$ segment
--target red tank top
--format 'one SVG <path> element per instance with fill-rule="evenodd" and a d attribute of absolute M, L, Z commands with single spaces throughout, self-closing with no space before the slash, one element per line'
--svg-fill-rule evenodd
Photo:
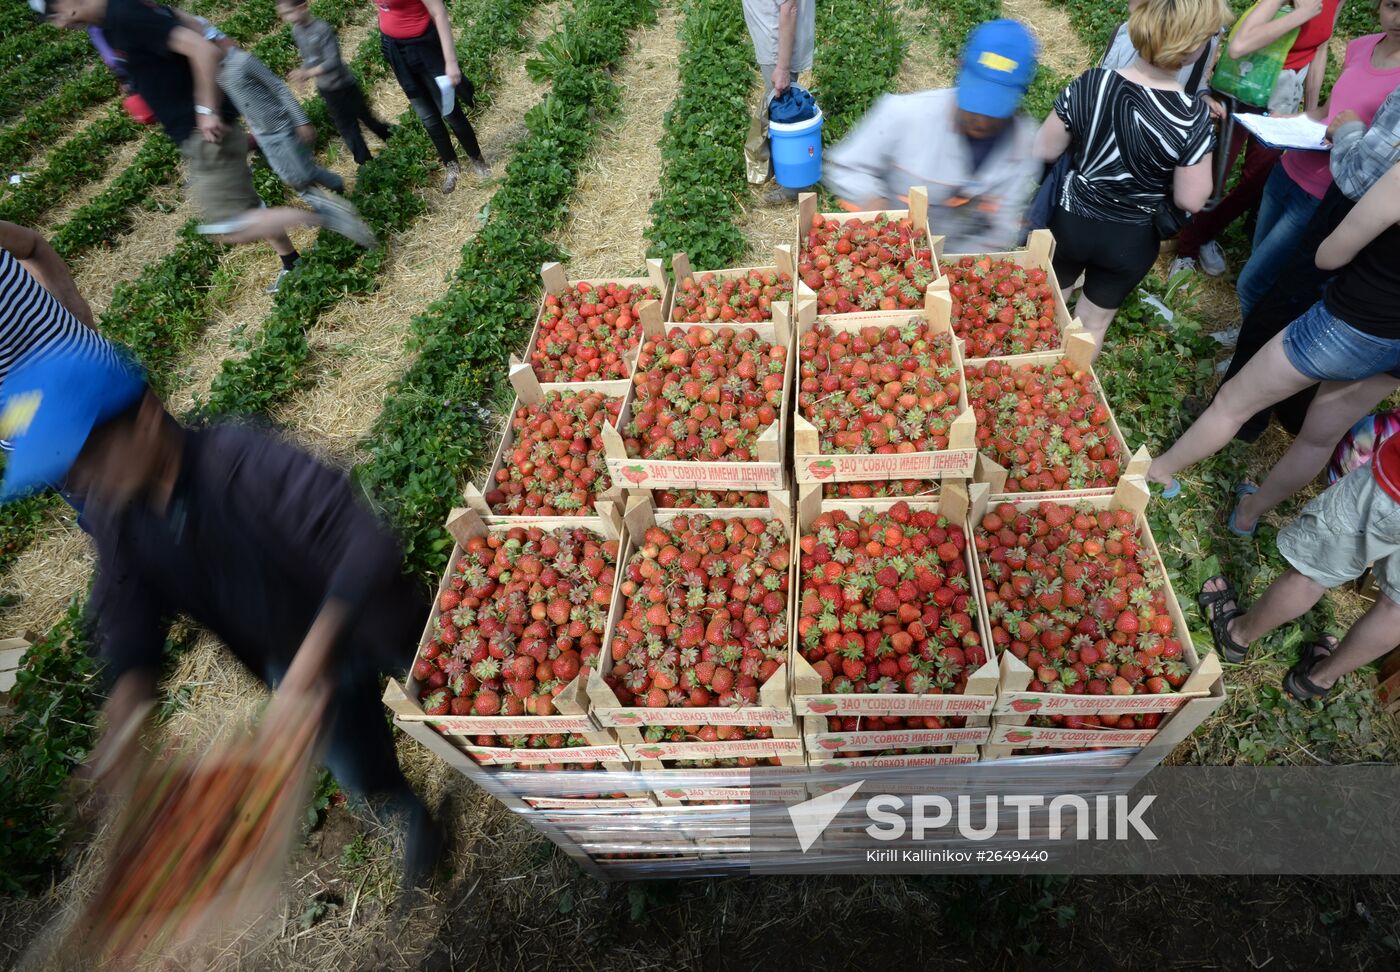
<path fill-rule="evenodd" d="M 1330 41 L 1333 34 L 1338 9 L 1344 0 L 1323 0 L 1321 12 L 1303 25 L 1285 60 L 1285 69 L 1298 70 L 1310 63 L 1319 48 Z"/>
<path fill-rule="evenodd" d="M 419 37 L 429 28 L 431 21 L 428 11 L 422 0 L 374 0 L 378 11 L 378 24 L 383 34 L 396 39 L 407 39 Z"/>

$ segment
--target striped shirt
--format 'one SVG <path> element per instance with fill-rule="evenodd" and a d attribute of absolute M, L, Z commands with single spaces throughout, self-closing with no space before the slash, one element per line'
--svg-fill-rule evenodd
<path fill-rule="evenodd" d="M 111 356 L 115 361 L 117 352 L 114 346 L 78 320 L 55 298 L 37 282 L 7 250 L 0 248 L 0 393 L 9 374 L 25 357 L 33 353 L 76 352 Z M 9 449 L 8 443 L 0 439 L 0 449 Z"/>
<path fill-rule="evenodd" d="M 301 103 L 282 80 L 257 58 L 240 48 L 233 47 L 226 50 L 218 76 L 218 82 L 221 89 L 246 120 L 249 128 L 256 134 L 285 132 L 310 122 Z"/>

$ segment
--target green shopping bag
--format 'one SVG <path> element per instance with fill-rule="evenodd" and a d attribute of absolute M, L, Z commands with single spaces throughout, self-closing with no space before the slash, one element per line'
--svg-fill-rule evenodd
<path fill-rule="evenodd" d="M 1284 66 L 1285 60 L 1300 31 L 1296 29 L 1279 38 L 1268 46 L 1240 59 L 1229 57 L 1228 42 L 1224 45 L 1211 82 L 1211 87 L 1219 93 L 1230 96 L 1242 103 L 1262 108 L 1267 107 Z M 1257 2 L 1232 28 L 1229 38 L 1233 39 L 1244 19 L 1258 6 Z M 1284 5 L 1277 13 L 1274 20 L 1292 11 L 1290 5 Z"/>

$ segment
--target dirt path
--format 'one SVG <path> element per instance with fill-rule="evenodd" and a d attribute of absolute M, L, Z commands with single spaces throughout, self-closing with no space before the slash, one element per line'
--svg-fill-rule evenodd
<path fill-rule="evenodd" d="M 1043 65 L 1061 75 L 1077 76 L 1094 62 L 1094 56 L 1070 22 L 1063 8 L 1051 6 L 1043 0 L 1002 0 L 1003 16 L 1016 19 L 1027 25 L 1040 41 L 1040 57 Z"/>
<path fill-rule="evenodd" d="M 495 87 L 492 104 L 474 123 L 483 152 L 494 169 L 492 178 L 484 181 L 465 174 L 454 193 L 444 197 L 435 187 L 427 191 L 428 212 L 392 240 L 390 261 L 374 294 L 342 301 L 322 318 L 310 337 L 313 349 L 305 386 L 276 412 L 275 419 L 308 445 L 334 461 L 348 463 L 379 412 L 387 386 L 405 367 L 404 349 L 412 318 L 447 290 L 463 246 L 476 232 L 482 207 L 496 190 L 513 146 L 524 134 L 524 113 L 538 101 L 545 87 L 527 78 L 524 56 L 509 52 L 504 57 L 501 80 Z M 557 25 L 563 4 L 557 2 L 538 7 L 528 22 L 531 46 L 551 35 Z M 385 117 L 408 108 L 398 88 L 391 83 L 393 91 L 376 90 L 375 108 Z"/>

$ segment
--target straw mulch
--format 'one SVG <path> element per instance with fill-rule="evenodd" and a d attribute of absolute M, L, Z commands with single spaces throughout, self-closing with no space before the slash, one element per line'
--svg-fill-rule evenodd
<path fill-rule="evenodd" d="M 0 584 L 3 593 L 16 599 L 14 606 L 0 615 L 0 630 L 46 632 L 62 616 L 75 592 L 82 590 L 90 575 L 95 558 L 95 551 L 89 537 L 77 528 L 72 510 L 65 506 L 50 521 L 50 527 L 19 556 Z"/>
<path fill-rule="evenodd" d="M 1076 76 L 1092 64 L 1096 58 L 1071 24 L 1065 10 L 1058 6 L 1052 6 L 1043 0 L 1004 0 L 1002 7 L 1004 17 L 1016 19 L 1028 26 L 1040 43 L 1039 57 L 1043 65 L 1061 75 Z"/>

